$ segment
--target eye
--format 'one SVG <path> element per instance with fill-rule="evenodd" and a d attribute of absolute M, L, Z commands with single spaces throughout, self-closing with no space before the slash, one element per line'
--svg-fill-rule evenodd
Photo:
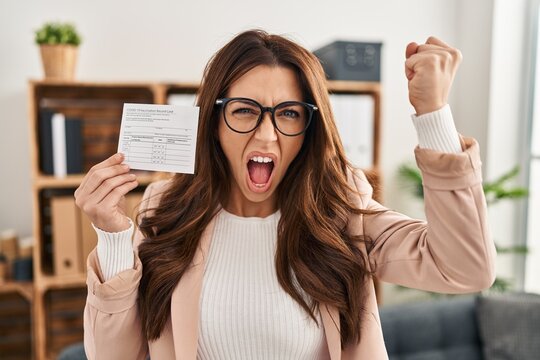
<path fill-rule="evenodd" d="M 241 119 L 252 119 L 259 116 L 260 110 L 258 106 L 250 101 L 244 100 L 233 100 L 227 104 L 225 109 L 226 113 L 231 114 L 229 115 Z"/>
<path fill-rule="evenodd" d="M 251 108 L 238 108 L 233 111 L 234 114 L 241 114 L 239 115 L 246 114 L 255 114 L 255 110 Z"/>
<path fill-rule="evenodd" d="M 297 111 L 290 109 L 286 109 L 282 111 L 281 111 L 279 115 L 280 116 L 282 116 L 290 118 L 296 118 L 300 116 L 300 115 Z"/>
<path fill-rule="evenodd" d="M 297 117 L 299 114 L 295 111 L 290 110 L 286 110 L 284 113 L 285 116 L 293 117 Z"/>

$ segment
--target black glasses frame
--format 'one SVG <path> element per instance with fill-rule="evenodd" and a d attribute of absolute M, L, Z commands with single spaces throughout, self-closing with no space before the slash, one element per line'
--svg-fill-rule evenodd
<path fill-rule="evenodd" d="M 282 134 L 286 136 L 296 136 L 300 135 L 306 131 L 310 124 L 315 111 L 318 111 L 318 107 L 312 104 L 304 102 L 298 101 L 286 101 L 276 105 L 275 107 L 265 107 L 253 99 L 241 97 L 234 97 L 232 98 L 221 98 L 216 100 L 215 104 L 221 106 L 226 125 L 233 131 L 239 133 L 245 134 L 254 131 L 262 122 L 263 117 L 266 112 L 270 112 L 273 126 Z M 256 124 L 251 130 L 247 131 L 239 131 L 235 129 L 228 123 L 227 118 L 225 114 L 225 108 L 227 103 L 234 100 L 239 101 L 249 101 L 255 103 L 260 108 L 261 112 L 258 119 Z M 279 129 L 275 120 L 275 109 L 281 107 L 292 104 L 300 104 L 306 107 L 307 111 L 308 109 L 309 116 L 304 129 L 302 131 L 295 134 L 288 134 Z"/>

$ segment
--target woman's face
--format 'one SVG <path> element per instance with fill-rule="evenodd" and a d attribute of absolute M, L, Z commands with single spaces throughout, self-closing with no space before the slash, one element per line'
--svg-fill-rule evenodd
<path fill-rule="evenodd" d="M 275 129 L 272 123 L 270 112 L 264 113 L 262 122 L 254 131 L 243 134 L 232 131 L 227 125 L 221 112 L 219 124 L 219 141 L 228 161 L 233 176 L 229 203 L 224 205 L 227 210 L 241 216 L 267 216 L 276 210 L 275 191 L 292 161 L 298 153 L 304 140 L 304 134 L 293 136 L 285 136 Z M 227 94 L 226 98 L 239 97 L 253 99 L 265 107 L 273 107 L 285 101 L 304 101 L 297 77 L 293 70 L 285 67 L 260 65 L 252 69 L 231 85 Z"/>

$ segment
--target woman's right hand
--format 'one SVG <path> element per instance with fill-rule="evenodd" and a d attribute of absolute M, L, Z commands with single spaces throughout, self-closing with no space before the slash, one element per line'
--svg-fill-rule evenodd
<path fill-rule="evenodd" d="M 109 232 L 117 232 L 125 230 L 129 228 L 130 224 L 129 220 L 121 206 L 121 202 L 123 202 L 125 194 L 138 186 L 136 175 L 129 173 L 129 166 L 126 164 L 121 164 L 124 158 L 123 154 L 117 153 L 104 161 L 93 166 L 83 179 L 80 185 L 75 191 L 74 195 L 76 204 L 90 219 L 95 226 L 104 231 Z"/>

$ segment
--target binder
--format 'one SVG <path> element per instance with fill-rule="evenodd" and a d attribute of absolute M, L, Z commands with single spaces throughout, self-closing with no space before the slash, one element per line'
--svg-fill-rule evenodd
<path fill-rule="evenodd" d="M 373 166 L 373 158 L 374 146 L 373 142 L 374 132 L 374 98 L 370 95 L 342 94 L 337 95 L 331 94 L 330 99 L 335 120 L 346 155 L 349 160 L 355 167 L 362 168 L 369 168 Z"/>
<path fill-rule="evenodd" d="M 65 118 L 65 153 L 67 174 L 78 174 L 83 173 L 83 149 L 82 126 L 82 120 L 75 118 Z"/>
<path fill-rule="evenodd" d="M 41 169 L 44 174 L 53 174 L 54 172 L 53 166 L 52 139 L 52 116 L 54 115 L 54 111 L 48 109 L 44 109 L 40 111 L 39 131 L 40 147 L 39 155 L 40 153 L 40 165 Z"/>
<path fill-rule="evenodd" d="M 79 234 L 79 228 L 80 214 L 74 200 L 73 196 L 55 196 L 50 199 L 51 213 L 51 219 L 53 243 L 53 257 L 54 273 L 57 275 L 69 275 L 81 273 L 83 270 L 81 267 L 81 248 Z"/>
<path fill-rule="evenodd" d="M 54 175 L 57 177 L 65 177 L 67 173 L 67 169 L 66 158 L 67 157 L 66 144 L 65 116 L 60 113 L 55 113 L 52 117 L 51 121 L 52 131 L 52 143 L 53 165 Z"/>
<path fill-rule="evenodd" d="M 188 93 L 179 93 L 175 94 L 170 94 L 167 98 L 167 104 L 173 105 L 188 106 L 195 106 L 196 104 L 196 94 Z"/>

